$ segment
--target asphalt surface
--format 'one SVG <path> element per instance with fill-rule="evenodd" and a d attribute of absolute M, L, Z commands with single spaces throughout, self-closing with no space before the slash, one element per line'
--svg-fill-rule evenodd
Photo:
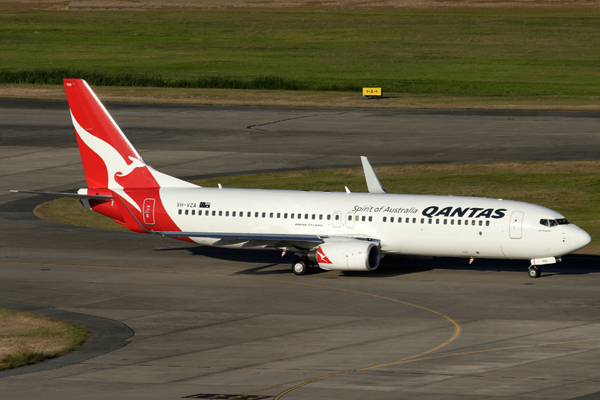
<path fill-rule="evenodd" d="M 262 396 L 289 399 L 415 399 L 548 399 L 597 398 L 600 391 L 600 271 L 597 257 L 565 257 L 562 264 L 546 267 L 540 279 L 527 278 L 527 263 L 483 260 L 411 260 L 387 257 L 374 273 L 323 272 L 297 278 L 290 272 L 291 255 L 260 251 L 239 251 L 201 247 L 164 238 L 72 227 L 36 219 L 30 211 L 46 197 L 9 194 L 8 189 L 68 190 L 86 186 L 66 102 L 0 100 L 0 299 L 1 305 L 57 313 L 96 326 L 91 344 L 75 353 L 71 361 L 25 369 L 12 376 L 0 376 L 1 399 L 137 398 L 142 399 L 175 399 L 198 394 Z M 405 163 L 600 159 L 599 112 L 499 112 L 223 107 L 122 104 L 107 104 L 107 108 L 148 163 L 163 172 L 185 178 L 279 170 L 360 165 L 358 156 L 367 154 L 374 165 Z"/>

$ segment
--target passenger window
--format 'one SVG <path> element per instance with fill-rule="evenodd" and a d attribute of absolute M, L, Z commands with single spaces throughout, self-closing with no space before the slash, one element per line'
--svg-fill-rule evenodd
<path fill-rule="evenodd" d="M 182 210 L 180 208 L 178 211 L 179 216 L 180 215 L 182 214 Z"/>
<path fill-rule="evenodd" d="M 454 220 L 452 219 L 451 221 L 450 219 L 451 225 L 454 225 Z"/>
<path fill-rule="evenodd" d="M 486 226 L 490 226 L 490 221 L 486 221 Z"/>
<path fill-rule="evenodd" d="M 236 212 L 234 212 L 236 211 L 232 212 L 232 216 L 235 217 L 236 216 Z"/>
<path fill-rule="evenodd" d="M 269 214 L 270 218 L 273 218 L 274 217 L 274 213 L 272 212 Z"/>
<path fill-rule="evenodd" d="M 255 212 L 255 217 L 258 218 L 259 216 L 259 212 Z M 250 217 L 250 212 L 248 216 Z"/>
<path fill-rule="evenodd" d="M 216 211 L 213 210 L 212 212 L 212 216 L 215 216 L 216 215 Z"/>
<path fill-rule="evenodd" d="M 372 222 L 372 216 L 369 216 L 369 222 Z"/>
<path fill-rule="evenodd" d="M 309 219 L 309 214 L 305 214 L 304 220 L 305 219 Z"/>
<path fill-rule="evenodd" d="M 319 220 L 322 220 L 323 219 L 323 215 L 321 213 L 319 216 Z"/>
<path fill-rule="evenodd" d="M 390 220 L 391 223 L 395 222 L 394 221 L 394 217 L 391 217 Z"/>
<path fill-rule="evenodd" d="M 437 219 L 436 220 L 436 224 L 439 224 L 439 221 L 441 220 Z"/>
<path fill-rule="evenodd" d="M 366 220 L 366 216 L 362 216 L 362 221 L 365 222 Z"/>
<path fill-rule="evenodd" d="M 476 225 L 476 221 L 474 220 L 472 220 L 472 226 L 475 226 Z"/>
<path fill-rule="evenodd" d="M 185 211 L 185 215 L 188 215 L 189 211 L 187 208 Z"/>
<path fill-rule="evenodd" d="M 277 213 L 277 218 L 280 218 L 281 217 L 281 213 Z"/>
<path fill-rule="evenodd" d="M 457 220 L 457 225 L 461 225 L 461 220 Z"/>
<path fill-rule="evenodd" d="M 406 223 L 410 223 L 410 218 L 406 218 L 405 221 Z"/>
<path fill-rule="evenodd" d="M 328 214 L 327 216 L 327 220 L 331 220 L 331 215 Z"/>
<path fill-rule="evenodd" d="M 294 219 L 294 213 L 291 213 L 290 216 L 291 219 Z"/>
<path fill-rule="evenodd" d="M 314 214 L 312 214 L 312 218 L 313 220 L 316 219 L 316 215 Z"/>
<path fill-rule="evenodd" d="M 336 221 L 340 219 L 340 217 L 338 213 L 337 215 L 336 213 L 335 218 Z"/>
<path fill-rule="evenodd" d="M 447 219 L 443 219 L 445 220 L 443 221 L 444 225 L 447 225 Z"/>
<path fill-rule="evenodd" d="M 288 213 L 284 213 L 284 219 L 287 219 L 288 217 Z"/>
<path fill-rule="evenodd" d="M 400 216 L 398 219 L 398 223 L 401 223 L 402 222 L 402 218 Z"/>
<path fill-rule="evenodd" d="M 225 216 L 228 217 L 229 215 L 229 211 L 226 211 Z"/>
<path fill-rule="evenodd" d="M 195 210 L 192 210 L 191 215 L 195 215 Z"/>
<path fill-rule="evenodd" d="M 247 217 L 250 218 L 251 216 L 251 212 L 247 212 Z M 256 217 L 258 217 L 258 213 L 256 213 Z"/>
<path fill-rule="evenodd" d="M 387 218 L 388 217 L 383 217 L 383 222 L 386 222 Z"/>
<path fill-rule="evenodd" d="M 412 222 L 415 223 L 417 222 L 417 219 L 415 218 L 414 217 Z"/>
<path fill-rule="evenodd" d="M 479 226 L 482 226 L 483 225 L 483 221 L 480 220 L 479 222 Z"/>
<path fill-rule="evenodd" d="M 352 221 L 352 215 L 348 215 L 348 221 Z M 314 216 L 313 214 L 313 218 L 314 220 Z"/>
<path fill-rule="evenodd" d="M 207 216 L 209 216 L 209 212 L 207 209 L 205 212 L 206 217 Z"/>
<path fill-rule="evenodd" d="M 262 214 L 262 218 L 266 218 L 266 212 L 263 212 Z"/>
<path fill-rule="evenodd" d="M 425 223 L 425 219 L 423 218 L 421 218 L 421 224 L 424 224 Z"/>
<path fill-rule="evenodd" d="M 429 225 L 430 224 L 432 224 L 432 220 L 433 221 L 430 217 L 428 220 Z"/>

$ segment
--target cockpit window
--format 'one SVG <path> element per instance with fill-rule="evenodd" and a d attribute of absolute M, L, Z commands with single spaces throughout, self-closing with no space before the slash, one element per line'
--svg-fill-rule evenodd
<path fill-rule="evenodd" d="M 557 219 L 559 220 L 551 219 L 542 219 L 540 220 L 540 224 L 544 226 L 553 227 L 559 225 L 566 225 L 570 223 L 566 219 L 562 218 L 564 219 Z"/>

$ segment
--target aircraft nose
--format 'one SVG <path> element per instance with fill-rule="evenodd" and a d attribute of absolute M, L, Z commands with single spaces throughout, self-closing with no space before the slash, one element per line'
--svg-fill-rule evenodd
<path fill-rule="evenodd" d="M 578 227 L 574 226 L 570 233 L 569 237 L 571 246 L 573 251 L 581 248 L 587 246 L 591 242 L 592 238 L 587 232 L 582 229 Z"/>

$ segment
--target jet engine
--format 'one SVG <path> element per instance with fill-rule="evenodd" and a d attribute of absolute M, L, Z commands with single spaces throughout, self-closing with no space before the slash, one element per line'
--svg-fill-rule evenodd
<path fill-rule="evenodd" d="M 378 267 L 380 259 L 380 250 L 378 244 L 372 242 L 355 240 L 357 241 L 333 242 L 325 243 L 314 249 L 309 252 L 308 257 L 311 261 L 318 263 L 320 268 L 328 270 L 355 271 L 373 271 Z"/>

